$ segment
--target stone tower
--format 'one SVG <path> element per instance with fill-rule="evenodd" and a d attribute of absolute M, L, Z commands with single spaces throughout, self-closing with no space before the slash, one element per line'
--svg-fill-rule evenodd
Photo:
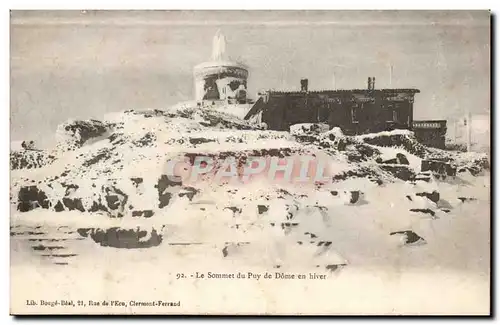
<path fill-rule="evenodd" d="M 194 67 L 195 92 L 195 98 L 197 102 L 221 103 L 246 103 L 247 99 L 247 90 L 248 68 L 244 65 L 230 59 L 226 52 L 226 37 L 218 30 L 213 39 L 212 54 L 211 60 L 200 64 Z"/>

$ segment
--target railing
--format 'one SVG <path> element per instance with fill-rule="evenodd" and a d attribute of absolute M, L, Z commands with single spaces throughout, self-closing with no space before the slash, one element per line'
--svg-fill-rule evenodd
<path fill-rule="evenodd" d="M 432 129 L 437 129 L 446 128 L 446 121 L 440 120 L 438 121 L 413 121 L 412 126 L 413 128 Z"/>

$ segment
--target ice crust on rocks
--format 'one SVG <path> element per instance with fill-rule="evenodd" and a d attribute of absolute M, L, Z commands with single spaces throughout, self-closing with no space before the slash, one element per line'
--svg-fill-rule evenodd
<path fill-rule="evenodd" d="M 368 251 L 371 242 L 387 248 L 404 246 L 405 242 L 393 246 L 391 233 L 423 237 L 428 245 L 433 238 L 420 223 L 448 216 L 442 209 L 451 210 L 464 204 L 458 200 L 454 184 L 467 182 L 489 171 L 488 157 L 483 154 L 450 152 L 429 148 L 417 142 L 411 131 L 401 130 L 356 136 L 345 136 L 339 128 L 327 129 L 324 125 L 304 124 L 292 126 L 290 132 L 265 130 L 224 111 L 198 107 L 190 103 L 183 103 L 164 110 L 126 111 L 107 115 L 103 120 L 69 121 L 60 125 L 57 130 L 58 146 L 52 151 L 11 151 L 11 205 L 17 219 L 36 220 L 37 216 L 50 219 L 60 214 L 77 220 L 79 232 L 86 240 L 92 240 L 100 246 L 122 248 L 143 248 L 166 245 L 170 242 L 205 243 L 217 245 L 221 258 L 232 258 L 241 254 L 253 255 L 262 244 L 271 250 L 269 263 L 273 265 L 289 264 L 298 258 L 331 270 L 336 269 L 332 265 L 348 266 L 357 257 L 348 255 L 357 249 Z M 324 184 L 301 184 L 279 183 L 264 177 L 250 184 L 238 185 L 200 182 L 192 184 L 170 181 L 166 165 L 169 160 L 188 157 L 205 155 L 221 159 L 228 157 L 247 157 L 328 156 L 331 181 Z M 438 159 L 456 168 L 456 175 L 441 175 L 433 170 L 421 172 L 422 161 Z M 356 232 L 364 236 L 357 242 L 352 241 Z M 43 211 L 55 211 L 48 217 Z M 461 195 L 476 196 L 472 191 Z"/>

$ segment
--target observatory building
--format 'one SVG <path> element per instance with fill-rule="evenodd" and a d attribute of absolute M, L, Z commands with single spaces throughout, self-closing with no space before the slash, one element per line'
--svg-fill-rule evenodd
<path fill-rule="evenodd" d="M 308 87 L 308 79 L 301 79 L 301 91 L 278 91 L 270 90 L 261 92 L 255 103 L 247 113 L 244 119 L 259 123 L 265 123 L 268 129 L 282 131 L 288 131 L 291 125 L 302 123 L 321 123 L 327 125 L 331 128 L 339 126 L 345 134 L 350 135 L 372 133 L 397 129 L 407 129 L 413 131 L 420 142 L 430 146 L 445 149 L 446 120 L 435 120 L 417 121 L 413 119 L 413 107 L 415 95 L 421 92 L 417 89 L 402 89 L 398 88 L 382 89 L 375 88 L 375 77 L 369 77 L 366 89 L 342 89 L 310 91 Z"/>
<path fill-rule="evenodd" d="M 293 124 L 306 123 L 319 123 L 327 125 L 331 128 L 339 127 L 348 135 L 362 134 L 399 129 L 413 130 L 417 139 L 427 145 L 440 148 L 445 148 L 446 120 L 436 120 L 414 121 L 413 107 L 415 95 L 421 92 L 417 89 L 399 88 L 384 88 L 380 89 L 375 87 L 375 77 L 368 77 L 367 88 L 353 89 L 309 90 L 309 79 L 301 79 L 301 91 L 285 91 L 267 90 L 259 93 L 256 100 L 251 100 L 247 95 L 248 68 L 243 64 L 230 59 L 226 52 L 226 38 L 218 31 L 213 39 L 212 56 L 210 61 L 204 62 L 194 67 L 195 99 L 199 107 L 209 106 L 213 109 L 234 115 L 254 123 L 265 126 L 268 130 L 287 131 Z"/>
<path fill-rule="evenodd" d="M 202 103 L 207 102 L 213 104 L 220 101 L 230 104 L 247 104 L 247 90 L 248 68 L 242 64 L 231 60 L 226 53 L 226 38 L 218 31 L 214 37 L 213 41 L 212 56 L 210 61 L 202 63 L 194 67 L 195 93 L 195 98 L 198 103 Z"/>

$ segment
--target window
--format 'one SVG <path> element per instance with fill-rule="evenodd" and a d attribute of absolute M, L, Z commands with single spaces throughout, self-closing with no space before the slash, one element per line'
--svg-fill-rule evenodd
<path fill-rule="evenodd" d="M 398 109 L 397 105 L 390 104 L 387 106 L 386 113 L 386 122 L 397 122 L 398 118 Z"/>
<path fill-rule="evenodd" d="M 385 110 L 384 111 L 385 119 L 387 122 L 391 122 L 393 119 L 393 114 L 394 108 L 392 104 L 388 104 Z"/>
<path fill-rule="evenodd" d="M 357 114 L 358 106 L 356 105 L 351 108 L 351 115 L 352 123 L 358 123 L 358 118 Z"/>
<path fill-rule="evenodd" d="M 323 105 L 319 105 L 317 108 L 318 112 L 318 117 L 317 115 L 318 122 L 323 122 L 327 121 L 330 114 L 331 109 L 331 105 L 328 103 L 323 103 Z"/>

